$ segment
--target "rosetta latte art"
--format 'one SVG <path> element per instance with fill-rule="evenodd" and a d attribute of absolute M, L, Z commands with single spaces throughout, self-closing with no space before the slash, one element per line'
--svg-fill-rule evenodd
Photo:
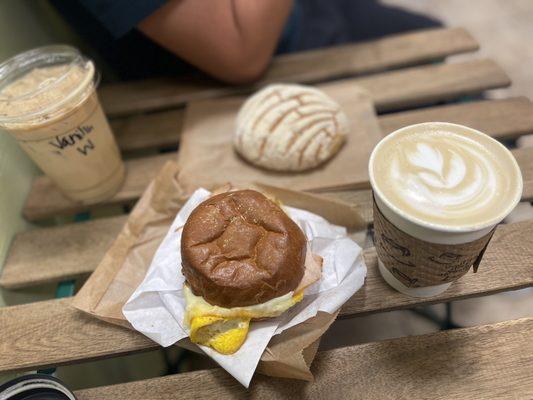
<path fill-rule="evenodd" d="M 487 208 L 497 187 L 497 178 L 485 154 L 479 148 L 441 138 L 440 141 L 426 139 L 405 148 L 392 160 L 391 177 L 391 184 L 396 186 L 396 191 L 403 194 L 407 201 L 416 203 L 427 214 L 445 217 L 471 210 Z"/>
<path fill-rule="evenodd" d="M 505 208 L 512 201 L 509 197 L 514 195 L 512 188 L 513 183 L 506 172 L 507 167 L 501 157 L 481 144 L 479 140 L 450 132 L 438 131 L 436 132 L 418 132 L 400 136 L 396 139 L 385 144 L 374 161 L 376 182 L 386 199 L 403 211 L 427 222 L 450 225 L 457 225 L 481 223 Z"/>

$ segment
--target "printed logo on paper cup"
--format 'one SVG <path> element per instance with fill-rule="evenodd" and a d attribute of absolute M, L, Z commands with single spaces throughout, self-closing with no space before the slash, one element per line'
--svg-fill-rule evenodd
<path fill-rule="evenodd" d="M 445 245 L 426 242 L 415 238 L 398 229 L 383 216 L 374 201 L 374 227 L 376 252 L 383 265 L 401 282 L 407 287 L 413 288 L 437 285 L 454 281 L 467 273 L 471 266 L 477 262 L 487 245 L 492 235 L 493 231 L 479 239 L 468 243 L 453 245 Z"/>

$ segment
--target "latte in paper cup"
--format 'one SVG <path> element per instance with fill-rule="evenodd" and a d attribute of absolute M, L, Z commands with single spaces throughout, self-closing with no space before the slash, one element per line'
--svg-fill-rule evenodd
<path fill-rule="evenodd" d="M 480 258 L 495 228 L 514 208 L 521 198 L 523 182 L 520 169 L 511 152 L 500 143 L 483 133 L 461 125 L 439 122 L 429 122 L 405 127 L 390 134 L 380 141 L 372 152 L 369 163 L 369 174 L 374 196 L 375 241 L 379 267 L 382 276 L 392 287 L 405 294 L 422 297 L 432 296 L 443 292 L 456 280 L 466 273 Z"/>

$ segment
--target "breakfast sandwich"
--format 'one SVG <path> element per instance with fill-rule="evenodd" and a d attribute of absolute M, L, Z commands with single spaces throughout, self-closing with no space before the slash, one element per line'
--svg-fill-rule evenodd
<path fill-rule="evenodd" d="M 278 316 L 303 299 L 303 290 L 320 278 L 322 260 L 308 249 L 306 237 L 296 223 L 276 203 L 257 191 L 251 190 L 238 190 L 214 195 L 195 208 L 184 225 L 181 242 L 182 272 L 186 279 L 184 290 L 186 305 L 185 325 L 189 327 L 191 341 L 210 347 L 222 354 L 233 354 L 241 347 L 248 333 L 250 321 Z"/>

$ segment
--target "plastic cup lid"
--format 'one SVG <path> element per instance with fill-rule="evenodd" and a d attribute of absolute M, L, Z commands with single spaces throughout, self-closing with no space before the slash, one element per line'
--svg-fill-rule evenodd
<path fill-rule="evenodd" d="M 4 124 L 17 123 L 22 123 L 45 117 L 49 119 L 53 116 L 74 107 L 90 94 L 99 81 L 99 75 L 95 70 L 93 62 L 84 56 L 75 48 L 63 45 L 52 45 L 36 48 L 19 54 L 0 64 L 0 123 Z M 31 75 L 31 81 L 20 85 L 11 93 L 6 90 L 12 85 L 22 81 Z"/>

